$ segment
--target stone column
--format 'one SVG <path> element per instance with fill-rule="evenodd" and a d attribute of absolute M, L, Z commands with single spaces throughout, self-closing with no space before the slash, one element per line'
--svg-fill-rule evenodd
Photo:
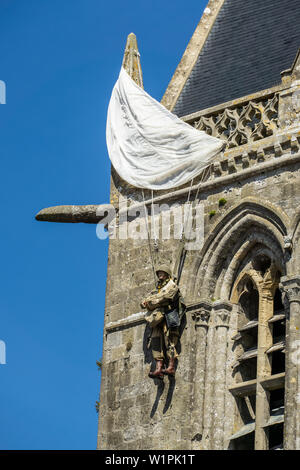
<path fill-rule="evenodd" d="M 195 345 L 195 367 L 194 390 L 193 417 L 193 428 L 192 449 L 198 449 L 201 447 L 200 441 L 201 442 L 203 434 L 203 422 L 204 400 L 206 370 L 207 350 L 207 337 L 208 325 L 210 318 L 212 306 L 211 302 L 207 301 L 203 301 L 192 307 L 192 318 L 195 323 L 195 330 L 196 334 Z"/>
<path fill-rule="evenodd" d="M 228 333 L 232 304 L 225 301 L 218 301 L 213 304 L 213 309 L 215 333 L 214 341 L 215 351 L 214 350 L 215 364 L 214 391 L 212 434 L 212 448 L 216 450 L 220 450 L 224 449 L 224 434 L 226 398 L 227 388 L 226 380 L 227 362 L 227 353 Z"/>
<path fill-rule="evenodd" d="M 206 450 L 212 450 L 213 440 L 212 432 L 213 412 L 213 398 L 214 390 L 215 368 L 215 329 L 212 323 L 213 319 L 213 315 L 212 314 L 208 327 L 207 335 L 206 354 L 206 362 L 205 385 L 204 391 L 203 410 L 203 436 L 201 445 L 201 449 Z"/>
<path fill-rule="evenodd" d="M 268 321 L 273 315 L 274 282 L 272 269 L 270 269 L 261 282 L 259 288 L 260 292 L 259 299 L 259 317 L 258 334 L 257 357 L 257 378 L 256 401 L 256 418 L 255 441 L 255 450 L 264 450 L 268 449 L 268 435 L 264 427 L 270 416 L 269 401 L 269 393 L 262 385 L 260 382 L 271 375 L 271 363 L 267 354 L 266 355 L 266 350 L 272 346 L 273 339 Z"/>
<path fill-rule="evenodd" d="M 286 277 L 281 278 L 280 288 L 284 295 L 284 303 L 289 302 L 288 310 L 286 340 L 286 367 L 285 390 L 285 411 L 284 434 L 284 450 L 300 450 L 300 276 Z"/>

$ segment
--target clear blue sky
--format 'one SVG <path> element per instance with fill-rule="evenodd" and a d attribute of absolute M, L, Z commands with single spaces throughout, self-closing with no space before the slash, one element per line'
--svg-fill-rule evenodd
<path fill-rule="evenodd" d="M 6 81 L 7 103 L 0 106 L 1 192 L 1 261 L 0 340 L 5 341 L 7 363 L 0 366 L 0 449 L 96 449 L 97 417 L 95 406 L 100 387 L 100 377 L 95 361 L 101 357 L 108 243 L 96 238 L 96 225 L 78 224 L 58 224 L 35 221 L 34 216 L 41 208 L 62 204 L 88 204 L 109 202 L 110 165 L 106 149 L 105 134 L 106 114 L 110 95 L 120 69 L 127 35 L 132 31 L 137 35 L 146 92 L 160 100 L 207 3 L 203 0 L 130 1 L 72 0 L 0 0 L 0 80 Z"/>

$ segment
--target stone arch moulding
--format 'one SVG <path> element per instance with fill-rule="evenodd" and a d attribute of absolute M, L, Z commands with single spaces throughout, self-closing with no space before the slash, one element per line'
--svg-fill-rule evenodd
<path fill-rule="evenodd" d="M 291 223 L 290 234 L 290 239 L 294 246 L 296 247 L 298 241 L 300 237 L 300 210 L 298 210 Z"/>
<path fill-rule="evenodd" d="M 275 239 L 268 234 L 257 231 L 251 238 L 251 240 L 242 243 L 239 249 L 231 259 L 229 257 L 227 268 L 219 278 L 216 284 L 215 295 L 221 298 L 229 299 L 235 303 L 233 300 L 232 294 L 234 291 L 235 287 L 242 278 L 245 273 L 249 275 L 259 291 L 260 282 L 263 280 L 264 275 L 253 269 L 253 263 L 254 259 L 263 256 L 267 257 L 270 261 L 270 265 L 277 271 L 279 271 L 282 275 L 286 273 L 285 270 L 284 257 Z"/>
<path fill-rule="evenodd" d="M 261 279 L 258 274 L 255 270 L 250 269 L 246 271 L 243 271 L 240 273 L 235 281 L 233 286 L 231 295 L 230 300 L 232 303 L 236 304 L 238 303 L 241 296 L 244 292 L 247 292 L 245 290 L 240 292 L 238 291 L 238 287 L 242 282 L 247 280 L 250 279 L 254 285 L 256 290 L 259 291 L 259 286 Z"/>
<path fill-rule="evenodd" d="M 288 235 L 285 240 L 287 248 L 292 252 L 290 270 L 289 275 L 299 274 L 299 267 L 300 247 L 299 243 L 300 239 L 300 210 L 298 210 L 292 220 L 291 225 L 290 231 Z"/>
<path fill-rule="evenodd" d="M 234 280 L 248 259 L 255 250 L 268 250 L 269 256 L 283 267 L 284 261 L 285 238 L 290 230 L 290 222 L 288 216 L 280 209 L 268 202 L 258 200 L 252 197 L 245 199 L 234 206 L 224 214 L 223 218 L 214 225 L 206 239 L 203 247 L 194 260 L 188 276 L 196 281 L 190 284 L 186 278 L 186 285 L 190 285 L 191 291 L 188 296 L 195 300 L 200 298 L 229 300 L 230 294 L 230 289 Z"/>

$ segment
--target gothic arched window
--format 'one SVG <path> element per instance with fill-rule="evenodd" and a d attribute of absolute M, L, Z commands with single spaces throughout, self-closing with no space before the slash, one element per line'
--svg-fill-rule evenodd
<path fill-rule="evenodd" d="M 281 273 L 264 257 L 261 263 L 252 263 L 254 268 L 240 276 L 235 285 L 233 295 L 234 301 L 239 307 L 237 333 L 234 337 L 234 352 L 236 360 L 233 366 L 233 375 L 235 384 L 229 389 L 236 399 L 236 416 L 234 432 L 231 438 L 231 447 L 238 450 L 247 449 L 261 450 L 266 449 L 281 449 L 283 442 L 284 404 L 285 354 L 285 320 L 286 316 L 278 287 Z"/>

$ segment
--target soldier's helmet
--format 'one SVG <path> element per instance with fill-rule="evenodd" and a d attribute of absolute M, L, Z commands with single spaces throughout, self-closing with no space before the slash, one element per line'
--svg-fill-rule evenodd
<path fill-rule="evenodd" d="M 158 272 L 161 271 L 165 272 L 166 273 L 171 277 L 172 277 L 172 273 L 171 269 L 168 265 L 164 264 L 160 265 L 159 265 L 156 270 L 156 275 L 158 275 Z"/>

